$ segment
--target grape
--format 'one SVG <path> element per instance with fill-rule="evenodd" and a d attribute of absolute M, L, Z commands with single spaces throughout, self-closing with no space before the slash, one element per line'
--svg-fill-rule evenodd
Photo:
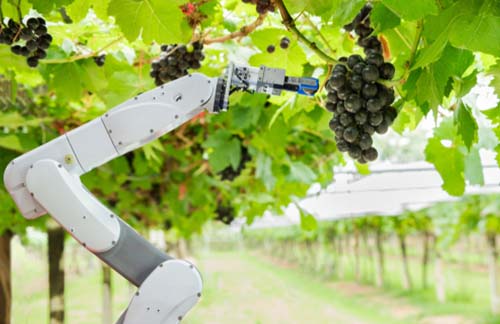
<path fill-rule="evenodd" d="M 267 52 L 269 53 L 273 53 L 275 50 L 275 46 L 273 45 L 269 45 L 267 48 Z"/>
<path fill-rule="evenodd" d="M 368 118 L 368 114 L 364 111 L 361 111 L 357 112 L 354 118 L 355 118 L 355 120 L 356 124 L 360 125 L 364 125 L 367 122 Z"/>
<path fill-rule="evenodd" d="M 353 146 L 350 146 L 348 152 L 349 156 L 353 159 L 357 159 L 361 157 L 363 152 L 362 151 L 360 147 L 355 145 L 351 145 Z"/>
<path fill-rule="evenodd" d="M 371 83 L 368 83 L 363 85 L 362 94 L 364 98 L 371 98 L 376 96 L 378 91 L 377 87 L 375 84 Z"/>
<path fill-rule="evenodd" d="M 364 133 L 360 135 L 359 145 L 362 150 L 365 150 L 371 147 L 373 143 L 372 137 L 367 133 Z"/>
<path fill-rule="evenodd" d="M 30 52 L 31 52 L 35 51 L 38 47 L 38 45 L 36 41 L 34 40 L 30 40 L 26 42 L 26 46 L 29 51 Z"/>
<path fill-rule="evenodd" d="M 361 109 L 363 103 L 362 100 L 358 94 L 352 94 L 346 99 L 345 104 L 345 108 L 348 112 L 353 113 L 355 113 Z"/>
<path fill-rule="evenodd" d="M 289 38 L 285 37 L 283 37 L 280 42 L 280 47 L 283 49 L 287 49 L 289 47 L 290 43 L 290 42 Z"/>
<path fill-rule="evenodd" d="M 245 168 L 247 163 L 252 159 L 251 155 L 250 155 L 247 147 L 243 146 L 241 146 L 241 159 L 237 169 L 235 171 L 232 166 L 230 166 L 218 173 L 221 177 L 222 180 L 225 180 L 232 181 L 241 174 L 241 173 Z"/>
<path fill-rule="evenodd" d="M 27 19 L 27 24 L 28 28 L 32 30 L 36 29 L 39 25 L 39 22 L 37 18 L 32 18 L 34 17 Z"/>
<path fill-rule="evenodd" d="M 347 126 L 353 123 L 353 119 L 351 115 L 349 113 L 345 112 L 340 115 L 340 124 L 343 126 Z"/>
<path fill-rule="evenodd" d="M 345 140 L 341 139 L 340 138 L 337 142 L 337 149 L 341 152 L 347 152 L 349 149 L 349 145 Z"/>
<path fill-rule="evenodd" d="M 95 57 L 93 57 L 93 59 L 97 66 L 102 67 L 105 63 L 105 54 L 100 55 Z"/>
<path fill-rule="evenodd" d="M 370 135 L 373 135 L 375 132 L 375 128 L 369 124 L 368 123 L 363 125 L 363 131 Z"/>
<path fill-rule="evenodd" d="M 230 204 L 226 203 L 222 204 L 219 204 L 216 209 L 215 212 L 217 216 L 216 216 L 215 220 L 219 221 L 227 225 L 230 225 L 233 221 L 235 217 L 234 213 L 234 209 Z"/>
<path fill-rule="evenodd" d="M 369 124 L 375 127 L 381 124 L 384 118 L 382 113 L 378 112 L 374 113 L 370 113 L 369 116 Z"/>
<path fill-rule="evenodd" d="M 366 65 L 364 62 L 360 62 L 355 65 L 354 66 L 352 69 L 353 73 L 357 74 L 358 75 L 362 75 L 362 71 Z"/>
<path fill-rule="evenodd" d="M 29 57 L 28 59 L 27 57 L 27 62 L 28 66 L 33 67 L 37 67 L 38 63 L 38 58 L 36 57 Z"/>
<path fill-rule="evenodd" d="M 381 122 L 381 124 L 376 127 L 376 132 L 379 134 L 385 134 L 388 130 L 389 126 L 387 122 L 385 120 Z"/>
<path fill-rule="evenodd" d="M 391 80 L 394 76 L 395 72 L 395 68 L 394 67 L 391 63 L 384 63 L 380 66 L 379 70 L 381 78 L 387 80 Z"/>
<path fill-rule="evenodd" d="M 341 114 L 345 112 L 346 111 L 344 101 L 340 101 L 337 104 L 335 113 L 336 112 L 337 114 Z"/>
<path fill-rule="evenodd" d="M 367 161 L 373 161 L 377 159 L 378 155 L 378 153 L 376 149 L 372 147 L 365 150 L 362 153 L 363 158 Z"/>
<path fill-rule="evenodd" d="M 344 86 L 346 82 L 346 75 L 344 74 L 338 73 L 334 73 L 330 79 L 329 83 L 330 82 L 333 88 L 338 90 Z"/>
<path fill-rule="evenodd" d="M 379 72 L 377 66 L 370 64 L 369 64 L 363 69 L 362 74 L 363 79 L 367 82 L 373 82 L 378 80 L 379 78 Z"/>
<path fill-rule="evenodd" d="M 11 47 L 12 54 L 13 53 L 17 55 L 21 55 L 21 46 L 19 45 L 15 45 Z"/>
<path fill-rule="evenodd" d="M 336 105 L 330 102 L 329 101 L 326 105 L 326 109 L 331 112 L 335 112 L 336 110 Z"/>
<path fill-rule="evenodd" d="M 376 65 L 374 66 L 380 67 L 383 63 L 384 65 L 384 59 L 382 55 L 378 53 L 369 53 L 371 54 L 367 55 L 366 62 L 369 64 Z"/>
<path fill-rule="evenodd" d="M 363 85 L 363 80 L 361 76 L 357 75 L 353 75 L 349 81 L 350 88 L 355 91 L 359 91 L 362 89 Z"/>
<path fill-rule="evenodd" d="M 203 44 L 198 41 L 191 44 L 185 45 L 170 44 L 170 45 L 161 45 L 162 54 L 161 52 L 160 57 L 152 62 L 150 74 L 155 80 L 155 84 L 158 86 L 184 76 L 188 74 L 188 69 L 199 69 L 201 66 L 201 62 L 204 58 L 203 51 Z"/>
<path fill-rule="evenodd" d="M 353 143 L 357 141 L 359 134 L 359 132 L 357 128 L 355 127 L 347 127 L 344 132 L 343 137 L 348 143 Z"/>
<path fill-rule="evenodd" d="M 366 107 L 369 112 L 376 112 L 382 109 L 383 105 L 380 99 L 378 98 L 371 98 L 366 101 Z"/>
<path fill-rule="evenodd" d="M 356 64 L 361 63 L 363 62 L 363 58 L 359 55 L 355 54 L 350 56 L 347 61 L 348 67 L 351 69 L 353 69 Z"/>
<path fill-rule="evenodd" d="M 328 93 L 328 102 L 330 102 L 334 104 L 335 104 L 339 101 L 338 100 L 337 94 L 335 90 L 332 90 L 334 91 Z"/>

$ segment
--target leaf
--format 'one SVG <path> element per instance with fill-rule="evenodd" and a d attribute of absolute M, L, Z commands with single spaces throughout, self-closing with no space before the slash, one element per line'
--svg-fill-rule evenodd
<path fill-rule="evenodd" d="M 44 0 L 29 0 L 30 3 L 33 4 L 33 8 L 37 10 L 39 12 L 43 14 L 48 14 L 53 10 L 70 4 L 75 0 L 54 0 L 50 1 Z"/>
<path fill-rule="evenodd" d="M 101 0 L 92 2 L 87 0 L 75 0 L 72 4 L 66 7 L 66 10 L 73 22 L 79 22 L 88 15 L 89 9 L 92 9 L 96 16 L 104 21 L 107 21 L 109 17 L 107 11 L 109 0 Z"/>
<path fill-rule="evenodd" d="M 301 162 L 292 162 L 290 165 L 290 173 L 288 177 L 287 178 L 288 181 L 294 181 L 306 183 L 310 183 L 314 181 L 316 179 L 316 175 L 308 166 Z"/>
<path fill-rule="evenodd" d="M 111 0 L 108 9 L 108 14 L 115 17 L 117 23 L 129 41 L 135 41 L 140 35 L 144 43 L 148 44 L 154 41 L 165 44 L 182 43 L 189 41 L 192 32 L 179 6 L 186 2 L 182 0 Z"/>
<path fill-rule="evenodd" d="M 491 66 L 489 70 L 487 72 L 489 76 L 490 74 L 493 78 L 490 84 L 495 90 L 498 96 L 499 94 L 500 96 L 500 61 L 497 61 L 497 63 L 495 65 Z"/>
<path fill-rule="evenodd" d="M 305 212 L 299 207 L 300 213 L 301 228 L 305 231 L 314 231 L 318 228 L 318 223 L 315 217 Z"/>
<path fill-rule="evenodd" d="M 273 175 L 272 166 L 272 158 L 269 156 L 262 153 L 258 153 L 256 161 L 256 178 L 261 180 L 264 184 L 267 189 L 272 190 L 276 182 L 275 176 Z"/>
<path fill-rule="evenodd" d="M 470 153 L 466 155 L 465 160 L 465 177 L 471 185 L 484 185 L 484 176 L 482 163 L 478 148 L 473 148 Z"/>
<path fill-rule="evenodd" d="M 241 146 L 240 141 L 236 138 L 227 130 L 219 130 L 209 137 L 203 145 L 204 148 L 210 149 L 209 158 L 209 163 L 215 173 L 219 172 L 231 165 L 235 171 L 238 167 L 241 159 Z"/>
<path fill-rule="evenodd" d="M 429 140 L 425 150 L 426 160 L 434 165 L 436 169 L 440 174 L 443 181 L 442 188 L 452 196 L 459 196 L 463 194 L 465 190 L 464 163 L 464 156 L 456 146 L 446 147 L 441 143 L 441 139 L 434 137 Z"/>
<path fill-rule="evenodd" d="M 443 51 L 446 46 L 448 37 L 446 33 L 442 33 L 441 35 L 428 46 L 418 51 L 418 55 L 415 62 L 411 68 L 413 70 L 423 67 L 435 62 L 440 58 Z"/>
<path fill-rule="evenodd" d="M 371 174 L 371 172 L 369 168 L 368 164 L 361 164 L 357 162 L 355 162 L 355 165 L 357 170 L 360 175 L 367 175 Z"/>
<path fill-rule="evenodd" d="M 26 134 L 7 134 L 5 135 L 0 135 L 0 147 L 3 148 L 21 153 L 24 153 L 33 149 L 39 145 L 30 135 Z"/>
<path fill-rule="evenodd" d="M 403 19 L 408 20 L 417 20 L 429 15 L 434 15 L 438 14 L 438 8 L 436 4 L 435 0 L 423 0 L 415 1 L 411 2 L 411 6 L 407 1 L 393 0 L 381 0 L 381 2 L 396 14 Z"/>
<path fill-rule="evenodd" d="M 372 23 L 372 27 L 378 32 L 382 32 L 388 29 L 391 29 L 400 25 L 401 21 L 398 15 L 397 15 L 392 11 L 387 8 L 384 4 L 380 3 L 376 3 L 374 6 L 370 15 L 370 18 Z"/>
<path fill-rule="evenodd" d="M 472 113 L 471 108 L 466 105 L 461 101 L 454 115 L 454 121 L 457 126 L 457 132 L 464 142 L 469 152 L 473 144 L 477 143 L 478 139 L 478 125 Z"/>
<path fill-rule="evenodd" d="M 479 51 L 497 56 L 500 56 L 500 33 L 498 32 L 500 29 L 500 17 L 491 15 L 475 15 L 471 14 L 458 17 L 454 24 L 454 28 L 450 29 L 450 35 L 449 33 L 450 42 L 455 46 L 461 48 L 466 48 L 473 51 Z"/>
<path fill-rule="evenodd" d="M 4 113 L 0 113 L 0 127 L 14 128 L 23 127 L 23 126 L 32 127 L 38 126 L 42 123 L 51 119 L 52 118 L 39 118 L 29 119 L 22 116 L 17 112 L 8 112 Z"/>

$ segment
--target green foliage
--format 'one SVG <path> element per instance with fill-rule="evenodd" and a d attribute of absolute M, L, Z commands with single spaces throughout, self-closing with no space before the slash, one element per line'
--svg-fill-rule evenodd
<path fill-rule="evenodd" d="M 341 27 L 352 20 L 364 4 L 364 0 L 304 1 L 288 0 L 283 3 L 293 17 L 296 30 L 284 25 L 279 11 L 267 15 L 262 25 L 250 25 L 258 18 L 254 7 L 238 0 L 193 2 L 195 13 L 190 15 L 181 11 L 187 0 L 164 1 L 160 0 L 60 0 L 54 1 L 23 0 L 1 2 L 3 16 L 18 20 L 18 8 L 24 16 L 33 9 L 45 17 L 54 40 L 37 69 L 29 69 L 24 58 L 12 54 L 8 45 L 0 44 L 0 81 L 8 81 L 10 85 L 0 99 L 0 154 L 3 168 L 10 159 L 94 118 L 131 97 L 155 87 L 149 75 L 150 62 L 159 55 L 161 44 L 183 43 L 200 39 L 205 40 L 206 58 L 199 72 L 218 77 L 230 60 L 257 65 L 285 68 L 290 75 L 319 77 L 323 83 L 328 75 L 328 65 L 343 55 L 362 52 L 354 40 Z M 231 97 L 231 107 L 227 113 L 201 117 L 160 140 L 97 169 L 84 177 L 84 183 L 135 226 L 162 226 L 170 224 L 177 235 L 188 236 L 200 231 L 204 223 L 214 217 L 218 205 L 230 201 L 237 215 L 247 217 L 248 223 L 268 210 L 279 214 L 293 199 L 303 197 L 311 185 L 317 182 L 326 187 L 333 179 L 333 166 L 345 163 L 344 157 L 338 152 L 328 125 L 331 114 L 324 109 L 325 95 L 321 93 L 312 98 L 298 97 L 292 94 L 269 98 L 264 95 L 236 94 Z M 438 125 L 425 150 L 426 159 L 434 164 L 443 179 L 443 188 L 452 195 L 463 195 L 466 183 L 482 184 L 484 180 L 479 149 L 492 149 L 483 144 L 484 125 L 478 121 L 478 110 L 463 99 L 477 83 L 478 75 L 489 75 L 497 95 L 500 90 L 499 9 L 495 0 L 417 1 L 412 2 L 384 0 L 373 3 L 372 22 L 386 46 L 386 54 L 396 67 L 397 108 L 401 111 L 393 127 L 400 134 L 413 129 L 432 111 Z M 0 204 L 4 206 L 0 229 L 15 228 L 20 231 L 25 225 L 13 207 L 8 195 L 1 189 Z M 238 169 L 245 149 L 252 158 L 233 182 L 222 180 L 218 173 L 227 168 Z M 492 122 L 495 135 L 500 138 L 500 116 L 497 108 L 481 112 Z M 317 223 L 311 215 L 301 215 L 302 223 L 305 229 L 314 229 Z M 105 65 L 99 68 L 92 58 L 106 53 Z M 279 43 L 284 36 L 292 40 L 288 49 L 280 48 Z M 72 22 L 64 21 L 60 10 L 63 6 Z M 275 53 L 267 53 L 268 45 L 276 45 Z M 231 38 L 242 31 L 249 34 L 245 37 Z M 368 172 L 369 167 L 358 166 L 360 173 Z M 351 223 L 337 231 L 347 231 Z"/>

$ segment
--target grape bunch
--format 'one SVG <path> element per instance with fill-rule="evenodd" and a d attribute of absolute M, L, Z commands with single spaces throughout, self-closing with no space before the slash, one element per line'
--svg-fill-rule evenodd
<path fill-rule="evenodd" d="M 219 173 L 221 177 L 222 180 L 227 180 L 232 181 L 241 174 L 241 173 L 245 168 L 247 162 L 251 161 L 251 156 L 248 151 L 247 147 L 243 146 L 242 145 L 241 152 L 241 158 L 240 163 L 237 169 L 235 171 L 232 166 L 230 166 L 226 168 Z"/>
<path fill-rule="evenodd" d="M 231 224 L 235 218 L 235 213 L 234 209 L 230 204 L 224 203 L 219 203 L 215 211 L 217 215 L 215 219 L 216 220 L 221 222 L 227 225 Z"/>
<path fill-rule="evenodd" d="M 396 118 L 398 113 L 396 109 L 391 105 L 395 99 L 394 90 L 384 85 L 382 81 L 389 81 L 394 77 L 395 69 L 391 63 L 384 61 L 381 44 L 376 36 L 369 36 L 373 32 L 369 20 L 370 6 L 365 6 L 352 22 L 344 27 L 348 31 L 354 31 L 359 37 L 358 44 L 364 48 L 365 57 L 355 54 L 348 57 L 342 57 L 334 68 L 326 86 L 328 93 L 326 108 L 335 114 L 330 122 L 330 128 L 334 131 L 338 150 L 342 152 L 347 152 L 350 157 L 363 164 L 377 159 L 378 153 L 374 147 L 372 137 L 375 133 L 382 134 L 386 133 Z"/>
<path fill-rule="evenodd" d="M 45 58 L 47 55 L 46 51 L 49 47 L 52 41 L 52 37 L 48 32 L 45 20 L 40 17 L 38 18 L 32 17 L 27 19 L 26 24 L 9 19 L 6 25 L 1 22 L 0 29 L 0 44 L 6 44 L 10 46 L 12 53 L 26 57 L 27 63 L 30 67 L 34 67 L 38 66 L 39 60 Z"/>
<path fill-rule="evenodd" d="M 256 5 L 256 9 L 257 13 L 262 14 L 264 14 L 268 12 L 274 12 L 275 10 L 275 8 L 271 0 L 241 0 L 245 3 L 250 3 Z"/>
<path fill-rule="evenodd" d="M 162 45 L 160 57 L 152 62 L 150 74 L 155 80 L 155 84 L 158 86 L 184 76 L 188 74 L 188 69 L 199 69 L 201 66 L 201 61 L 203 61 L 205 57 L 203 53 L 203 43 L 198 41 L 193 43 L 185 45 L 179 45 L 175 44 L 169 45 Z"/>

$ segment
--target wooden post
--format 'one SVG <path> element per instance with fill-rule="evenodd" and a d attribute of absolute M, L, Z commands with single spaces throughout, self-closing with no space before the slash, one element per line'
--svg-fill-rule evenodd
<path fill-rule="evenodd" d="M 500 314 L 500 297 L 498 291 L 498 268 L 497 263 L 498 257 L 498 253 L 496 241 L 496 233 L 487 233 L 488 254 L 489 276 L 490 280 L 490 300 L 491 310 L 493 314 Z"/>
<path fill-rule="evenodd" d="M 408 261 L 407 253 L 406 240 L 405 236 L 401 234 L 398 235 L 400 246 L 402 259 L 403 271 L 403 285 L 404 289 L 408 290 L 412 289 L 411 274 L 410 276 Z"/>
<path fill-rule="evenodd" d="M 422 264 L 422 285 L 424 289 L 427 288 L 428 279 L 428 274 L 429 254 L 429 236 L 430 236 L 428 231 L 424 231 L 423 251 Z"/>
<path fill-rule="evenodd" d="M 60 226 L 48 225 L 48 249 L 49 271 L 49 298 L 50 324 L 64 324 L 65 313 L 64 290 L 65 286 L 64 255 L 64 246 L 65 232 Z"/>
<path fill-rule="evenodd" d="M 384 256 L 382 231 L 379 227 L 377 230 L 376 228 L 375 238 L 376 244 L 375 248 L 376 254 L 375 262 L 376 278 L 375 278 L 377 288 L 378 287 L 383 287 L 384 283 Z"/>
<path fill-rule="evenodd" d="M 112 277 L 111 269 L 106 265 L 102 263 L 102 282 L 103 286 L 102 297 L 102 320 L 103 324 L 108 324 L 112 323 L 112 280 L 111 275 Z"/>
<path fill-rule="evenodd" d="M 0 324 L 10 324 L 11 322 L 12 289 L 11 286 L 11 241 L 13 234 L 8 231 L 3 233 L 0 237 Z"/>

